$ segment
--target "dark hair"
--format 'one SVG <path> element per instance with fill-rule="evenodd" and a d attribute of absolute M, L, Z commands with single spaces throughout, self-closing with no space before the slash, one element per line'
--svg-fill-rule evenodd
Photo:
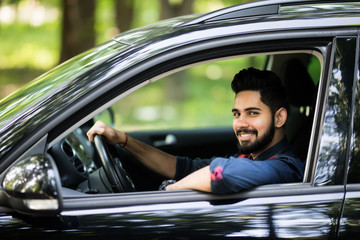
<path fill-rule="evenodd" d="M 285 88 L 282 85 L 280 78 L 274 73 L 270 71 L 266 70 L 259 70 L 251 67 L 247 69 L 242 70 L 237 74 L 235 75 L 233 80 L 231 84 L 232 89 L 236 94 L 242 91 L 250 90 L 255 91 L 260 91 L 261 101 L 268 106 L 269 106 L 273 114 L 280 108 L 283 107 L 288 110 L 288 106 L 286 92 Z"/>

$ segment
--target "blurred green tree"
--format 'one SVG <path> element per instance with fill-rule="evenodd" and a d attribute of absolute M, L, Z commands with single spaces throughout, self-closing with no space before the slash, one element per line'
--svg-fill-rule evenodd
<path fill-rule="evenodd" d="M 166 19 L 175 17 L 183 15 L 187 15 L 193 13 L 193 9 L 194 1 L 195 0 L 170 1 L 172 0 L 161 0 L 161 13 L 160 18 L 162 19 Z"/>
<path fill-rule="evenodd" d="M 132 24 L 134 16 L 135 6 L 135 1 L 129 0 L 114 0 L 115 2 L 115 10 L 116 26 L 119 32 L 124 32 L 132 28 Z"/>
<path fill-rule="evenodd" d="M 60 63 L 82 52 L 91 48 L 95 45 L 95 0 L 62 0 L 62 23 L 61 46 Z"/>
<path fill-rule="evenodd" d="M 131 0 L 54 0 L 50 1 L 42 0 L 0 0 L 0 98 L 4 97 L 20 86 L 53 67 L 58 63 L 64 61 L 81 52 L 110 39 L 117 34 L 124 31 L 160 20 L 193 13 L 206 12 L 241 3 L 250 0 L 159 0 L 155 1 Z"/>
<path fill-rule="evenodd" d="M 183 15 L 193 14 L 193 8 L 194 0 L 188 0 L 176 1 L 176 2 L 168 0 L 161 0 L 161 13 L 160 15 L 161 19 L 167 19 Z M 168 77 L 172 79 L 166 82 L 166 90 L 164 91 L 167 95 L 166 98 L 169 101 L 181 101 L 185 98 L 184 94 L 186 93 L 185 86 L 186 88 L 184 79 L 186 78 L 186 71 L 181 71 Z M 176 92 L 171 91 L 171 89 L 177 89 Z"/>

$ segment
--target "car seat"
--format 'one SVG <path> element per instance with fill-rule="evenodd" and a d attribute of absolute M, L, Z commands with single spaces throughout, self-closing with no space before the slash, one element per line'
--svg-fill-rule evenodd
<path fill-rule="evenodd" d="M 312 124 L 313 120 L 313 113 L 316 96 L 316 87 L 304 64 L 298 59 L 294 58 L 287 61 L 284 66 L 283 77 L 284 86 L 287 91 L 289 106 L 288 120 L 285 126 L 285 133 L 289 141 L 292 145 L 296 154 L 302 161 L 306 161 L 308 150 Z"/>

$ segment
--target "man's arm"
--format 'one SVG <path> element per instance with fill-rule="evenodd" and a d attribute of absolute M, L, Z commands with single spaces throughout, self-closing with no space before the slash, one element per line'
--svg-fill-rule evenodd
<path fill-rule="evenodd" d="M 159 150 L 137 140 L 131 137 L 126 135 L 126 133 L 114 129 L 102 122 L 98 120 L 94 125 L 88 132 L 87 135 L 90 142 L 93 142 L 94 134 L 103 135 L 111 145 L 119 144 L 132 154 L 146 166 L 150 169 L 166 177 L 170 178 L 174 178 L 176 171 L 176 157 Z"/>
<path fill-rule="evenodd" d="M 206 166 L 190 174 L 174 184 L 168 185 L 165 190 L 177 190 L 192 189 L 207 192 L 211 192 L 211 180 L 210 167 Z"/>

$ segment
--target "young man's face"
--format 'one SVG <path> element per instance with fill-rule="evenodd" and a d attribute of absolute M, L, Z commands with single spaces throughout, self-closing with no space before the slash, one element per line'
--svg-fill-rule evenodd
<path fill-rule="evenodd" d="M 243 91 L 236 94 L 233 110 L 234 117 L 233 122 L 233 128 L 239 142 L 240 153 L 245 154 L 252 154 L 254 158 L 272 146 L 272 141 L 274 137 L 275 129 L 273 115 L 269 107 L 260 100 L 260 91 Z"/>

